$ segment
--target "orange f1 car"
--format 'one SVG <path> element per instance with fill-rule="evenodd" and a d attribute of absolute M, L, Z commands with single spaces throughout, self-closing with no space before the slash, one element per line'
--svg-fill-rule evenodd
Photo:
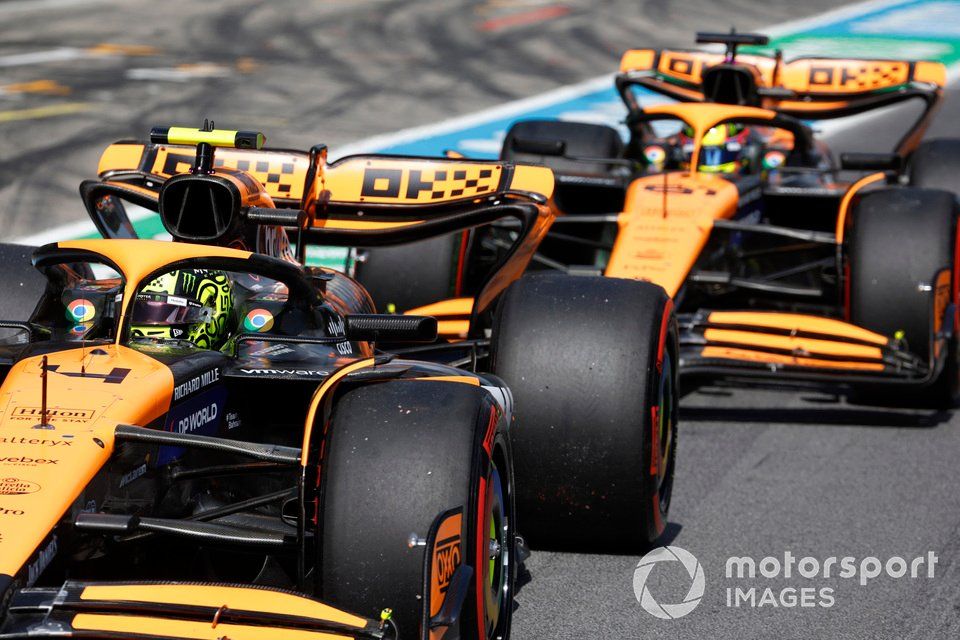
<path fill-rule="evenodd" d="M 183 243 L 128 239 L 63 242 L 38 248 L 32 259 L 47 284 L 28 322 L 0 322 L 0 639 L 46 636 L 95 638 L 396 638 L 402 626 L 407 636 L 427 639 L 504 637 L 509 632 L 517 549 L 508 427 L 512 417 L 508 392 L 496 379 L 442 364 L 400 358 L 373 350 L 373 340 L 427 342 L 436 337 L 435 319 L 374 315 L 365 292 L 350 279 L 330 271 L 307 271 L 287 261 L 241 250 Z M 205 185 L 189 176 L 180 182 L 188 192 Z"/>
<path fill-rule="evenodd" d="M 133 238 L 127 210 L 132 203 L 158 212 L 166 229 L 176 241 L 234 247 L 276 257 L 301 268 L 309 244 L 390 249 L 429 243 L 434 239 L 486 237 L 492 229 L 505 229 L 491 250 L 480 255 L 456 276 L 473 295 L 423 310 L 423 316 L 440 315 L 439 332 L 459 339 L 414 346 L 395 344 L 386 331 L 377 335 L 377 350 L 439 364 L 435 375 L 450 377 L 449 365 L 475 372 L 491 372 L 488 385 L 511 389 L 536 384 L 540 394 L 517 407 L 510 438 L 514 464 L 518 516 L 524 536 L 536 543 L 585 545 L 646 544 L 663 533 L 669 508 L 675 457 L 677 330 L 671 302 L 661 287 L 631 280 L 551 274 L 532 279 L 520 278 L 555 218 L 548 202 L 554 186 L 551 170 L 520 163 L 359 155 L 327 163 L 325 146 L 306 152 L 262 149 L 256 135 L 171 128 L 155 130 L 150 143 L 117 142 L 103 153 L 97 178 L 81 185 L 83 202 L 106 238 Z M 348 277 L 323 273 L 327 295 L 343 300 L 354 313 L 372 311 L 366 293 Z M 645 319 L 642 330 L 621 322 L 613 330 L 597 318 Z M 402 508 L 408 488 L 396 487 L 396 508 Z M 390 275 L 399 286 L 406 286 L 403 268 Z M 288 369 L 270 358 L 264 369 Z M 417 444 L 442 457 L 427 440 Z"/>
<path fill-rule="evenodd" d="M 714 377 L 794 379 L 847 385 L 855 395 L 936 406 L 954 404 L 958 390 L 958 278 L 957 177 L 960 173 L 960 140 L 920 141 L 938 106 L 945 80 L 944 66 L 931 62 L 802 58 L 785 62 L 781 56 L 736 55 L 739 44 L 765 45 L 766 37 L 744 34 L 699 34 L 698 43 L 723 43 L 726 53 L 645 49 L 626 52 L 616 84 L 628 108 L 629 141 L 624 145 L 616 130 L 601 125 L 539 120 L 517 122 L 506 135 L 501 158 L 511 161 L 538 162 L 554 168 L 557 182 L 553 203 L 562 214 L 541 246 L 534 264 L 652 282 L 663 286 L 677 306 L 680 325 L 680 372 Z M 920 115 L 890 154 L 842 154 L 839 164 L 803 121 L 841 117 L 908 101 L 920 102 Z M 681 102 L 643 108 L 635 92 L 639 86 Z"/>

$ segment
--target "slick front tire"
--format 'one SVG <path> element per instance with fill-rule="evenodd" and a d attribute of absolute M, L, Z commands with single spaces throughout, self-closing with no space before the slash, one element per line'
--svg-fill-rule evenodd
<path fill-rule="evenodd" d="M 0 272 L 3 276 L 0 280 L 0 320 L 27 321 L 35 308 L 45 288 L 45 278 L 31 265 L 31 257 L 35 248 L 28 246 L 0 243 Z"/>
<path fill-rule="evenodd" d="M 454 296 L 461 246 L 465 234 L 458 233 L 391 247 L 380 247 L 364 250 L 355 268 L 355 278 L 367 289 L 380 313 L 400 313 Z"/>
<path fill-rule="evenodd" d="M 507 638 L 510 628 L 516 567 L 512 470 L 505 418 L 499 414 L 488 392 L 478 386 L 450 381 L 397 380 L 350 389 L 336 404 L 327 435 L 322 465 L 321 548 L 322 596 L 333 603 L 361 614 L 376 616 L 385 607 L 392 608 L 402 637 L 418 638 L 426 599 L 423 587 L 424 546 L 417 546 L 417 539 L 425 539 L 434 520 L 449 509 L 463 509 L 460 553 L 463 563 L 473 568 L 471 586 L 458 624 L 461 639 Z"/>
<path fill-rule="evenodd" d="M 954 295 L 956 277 L 955 253 L 958 247 L 957 230 L 957 202 L 952 193 L 938 190 L 914 188 L 893 188 L 868 193 L 861 198 L 853 212 L 853 223 L 848 234 L 848 253 L 850 318 L 853 323 L 886 336 L 900 335 L 910 351 L 924 362 L 929 360 L 934 338 L 934 277 L 942 268 L 950 271 L 950 300 Z M 945 345 L 944 363 L 937 378 L 925 387 L 917 388 L 901 385 L 862 389 L 861 399 L 876 397 L 899 404 L 943 408 L 955 405 L 960 389 L 960 378 L 958 374 L 957 339 L 955 334 Z"/>
<path fill-rule="evenodd" d="M 513 390 L 518 424 L 512 432 L 518 511 L 524 535 L 535 545 L 585 548 L 642 547 L 657 539 L 664 530 L 671 498 L 677 437 L 677 331 L 672 302 L 662 288 L 645 282 L 615 278 L 539 274 L 524 277 L 509 287 L 496 312 L 491 342 L 492 370 Z"/>

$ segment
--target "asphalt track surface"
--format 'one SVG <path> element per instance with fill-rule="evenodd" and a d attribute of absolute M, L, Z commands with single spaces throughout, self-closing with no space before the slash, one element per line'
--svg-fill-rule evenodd
<path fill-rule="evenodd" d="M 208 116 L 229 127 L 265 129 L 273 145 L 304 147 L 321 140 L 335 146 L 376 134 L 444 119 L 614 70 L 620 51 L 632 46 L 688 43 L 694 29 L 773 25 L 834 7 L 836 3 L 732 0 L 671 2 L 566 2 L 558 13 L 550 2 L 284 2 L 165 2 L 74 0 L 5 0 L 0 7 L 0 121 L 0 221 L 7 239 L 83 218 L 76 191 L 79 180 L 92 174 L 100 149 L 115 138 L 143 136 L 154 123 L 193 124 Z M 706 593 L 697 610 L 682 619 L 661 621 L 643 611 L 633 595 L 632 577 L 639 555 L 536 550 L 528 563 L 531 580 L 518 595 L 515 638 L 948 638 L 960 636 L 960 423 L 954 415 L 856 406 L 831 393 L 713 386 L 690 393 L 683 400 L 675 493 L 665 543 L 679 545 L 700 558 L 706 577 Z M 938 555 L 935 578 L 877 578 L 862 587 L 857 580 L 799 578 L 748 582 L 724 579 L 724 563 L 729 556 L 782 556 L 786 550 L 798 557 Z M 727 608 L 726 587 L 833 587 L 835 604 L 828 608 Z M 883 149 L 896 125 L 897 115 L 869 119 L 833 137 L 839 148 Z M 676 562 L 652 573 L 651 590 L 662 602 L 680 602 L 687 588 Z M 953 96 L 939 116 L 935 135 L 957 135 L 960 98 Z M 529 22 L 506 20 L 520 5 Z M 24 64 L 20 54 L 37 53 L 40 61 Z"/>

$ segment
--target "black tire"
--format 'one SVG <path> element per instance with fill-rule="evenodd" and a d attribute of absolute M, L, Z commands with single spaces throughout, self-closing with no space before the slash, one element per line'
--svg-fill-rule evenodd
<path fill-rule="evenodd" d="M 491 424 L 493 403 L 488 393 L 480 387 L 453 382 L 405 380 L 366 386 L 351 390 L 338 401 L 332 416 L 323 464 L 322 543 L 323 598 L 350 610 L 374 616 L 384 607 L 392 607 L 403 637 L 417 637 L 421 614 L 424 547 L 408 547 L 411 532 L 425 539 L 435 518 L 449 509 L 463 508 L 463 558 L 474 570 L 474 578 L 461 620 L 460 638 L 508 637 L 510 628 L 516 567 L 512 466 L 504 416 L 494 417 L 496 430 L 490 453 L 484 446 Z M 492 511 L 497 498 L 484 488 L 501 487 L 502 525 L 497 528 L 501 551 L 496 590 L 486 591 L 486 604 L 494 591 L 500 594 L 499 602 L 478 612 L 477 590 L 491 563 L 478 561 L 478 536 L 490 528 L 479 521 L 478 511 Z M 485 620 L 485 610 L 495 611 L 497 623 L 489 635 L 480 635 L 477 620 Z"/>
<path fill-rule="evenodd" d="M 44 290 L 46 279 L 31 265 L 31 256 L 36 247 L 12 244 L 0 243 L 0 272 L 3 276 L 0 280 L 0 320 L 27 321 L 34 310 Z"/>
<path fill-rule="evenodd" d="M 912 186 L 949 191 L 955 195 L 960 195 L 960 139 L 934 139 L 922 142 L 911 156 L 908 168 L 909 181 Z"/>
<path fill-rule="evenodd" d="M 364 251 L 362 259 L 356 263 L 355 277 L 369 292 L 380 313 L 393 312 L 401 313 L 414 308 L 446 299 L 454 295 L 461 244 L 463 234 L 458 234 L 437 237 L 397 246 L 372 248 Z"/>
<path fill-rule="evenodd" d="M 524 142 L 547 143 L 556 143 L 562 146 L 563 155 L 571 157 L 612 159 L 622 157 L 624 145 L 619 133 L 611 127 L 604 125 L 553 120 L 525 120 L 513 124 L 505 136 L 500 158 L 507 161 L 543 164 L 557 171 L 582 174 L 609 174 L 614 166 L 606 163 L 575 162 L 556 155 L 541 153 L 532 153 L 524 148 Z"/>
<path fill-rule="evenodd" d="M 504 380 L 514 394 L 517 422 L 512 438 L 517 484 L 517 506 L 525 537 L 539 546 L 643 547 L 659 537 L 665 525 L 671 497 L 676 446 L 677 404 L 677 330 L 672 303 L 661 287 L 640 281 L 601 277 L 577 277 L 560 274 L 535 274 L 523 278 L 509 287 L 497 310 L 492 336 L 491 355 L 493 372 Z M 654 428 L 653 409 L 663 420 Z"/>
<path fill-rule="evenodd" d="M 853 323 L 889 337 L 901 332 L 910 351 L 926 362 L 930 356 L 933 322 L 932 290 L 923 291 L 923 286 L 934 286 L 933 279 L 940 269 L 950 269 L 952 293 L 956 276 L 954 257 L 957 246 L 957 202 L 952 194 L 944 191 L 913 188 L 895 188 L 866 193 L 853 209 L 853 222 L 848 235 L 850 318 Z M 957 341 L 955 337 L 949 343 L 946 363 L 937 379 L 925 389 L 898 387 L 884 388 L 881 392 L 888 402 L 943 407 L 955 404 L 958 392 Z M 867 396 L 876 395 L 878 389 L 867 389 Z"/>

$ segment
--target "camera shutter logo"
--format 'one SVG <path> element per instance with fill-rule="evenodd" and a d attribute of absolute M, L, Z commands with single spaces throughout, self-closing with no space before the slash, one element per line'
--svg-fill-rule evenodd
<path fill-rule="evenodd" d="M 705 580 L 703 569 L 696 557 L 684 549 L 676 546 L 665 546 L 653 550 L 641 558 L 634 573 L 633 586 L 636 598 L 645 611 L 660 619 L 676 619 L 687 615 L 697 607 L 704 594 Z M 691 585 L 682 602 L 675 604 L 661 604 L 652 595 L 646 584 L 649 576 L 654 567 L 663 562 L 680 562 L 691 579 Z"/>

